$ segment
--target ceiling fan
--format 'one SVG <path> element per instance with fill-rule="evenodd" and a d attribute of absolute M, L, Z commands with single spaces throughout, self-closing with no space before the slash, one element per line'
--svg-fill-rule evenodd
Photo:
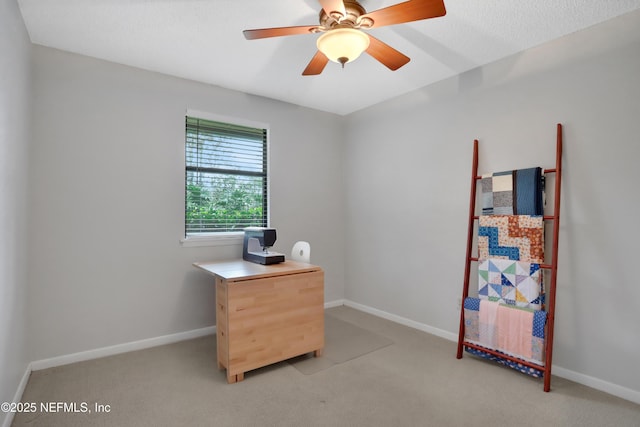
<path fill-rule="evenodd" d="M 362 52 L 366 52 L 391 70 L 396 70 L 409 62 L 410 58 L 376 38 L 361 31 L 375 28 L 443 16 L 446 12 L 443 0 L 410 0 L 371 12 L 367 13 L 357 0 L 318 0 L 322 8 L 319 15 L 319 25 L 297 26 L 246 30 L 242 31 L 247 40 L 314 33 L 323 33 L 317 40 L 318 50 L 302 74 L 307 75 L 316 75 L 321 73 L 330 60 L 340 63 L 344 68 L 344 64 L 355 60 Z"/>

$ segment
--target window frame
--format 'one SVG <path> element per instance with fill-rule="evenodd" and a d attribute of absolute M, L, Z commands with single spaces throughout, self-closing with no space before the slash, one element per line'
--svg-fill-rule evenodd
<path fill-rule="evenodd" d="M 186 207 L 184 204 L 186 188 L 186 142 L 187 136 L 185 122 L 187 117 L 195 118 L 231 124 L 241 126 L 264 129 L 266 133 L 266 177 L 267 181 L 266 190 L 266 197 L 267 213 L 266 218 L 267 226 L 270 226 L 271 208 L 271 193 L 270 189 L 271 181 L 270 177 L 271 173 L 270 126 L 266 123 L 240 118 L 191 109 L 187 109 L 182 119 L 183 133 L 182 158 L 182 171 L 183 175 L 182 192 L 182 227 L 180 243 L 184 247 L 220 246 L 229 245 L 242 245 L 244 235 L 243 231 L 225 232 L 213 232 L 187 236 L 185 227 L 186 221 Z"/>

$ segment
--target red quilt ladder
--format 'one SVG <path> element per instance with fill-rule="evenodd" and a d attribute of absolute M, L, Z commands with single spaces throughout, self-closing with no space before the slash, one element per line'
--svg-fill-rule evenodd
<path fill-rule="evenodd" d="M 551 264 L 545 263 L 540 265 L 541 269 L 550 270 L 550 281 L 546 295 L 546 306 L 547 316 L 545 340 L 545 362 L 542 366 L 466 341 L 465 334 L 464 308 L 461 306 L 459 334 L 456 358 L 461 359 L 465 348 L 471 348 L 504 360 L 520 364 L 543 372 L 544 386 L 544 392 L 550 391 L 551 371 L 552 364 L 555 310 L 556 287 L 558 260 L 559 216 L 560 210 L 562 151 L 562 125 L 557 123 L 556 168 L 544 169 L 544 174 L 555 174 L 554 199 L 553 211 L 552 215 L 543 215 L 544 221 L 553 221 L 553 231 L 551 257 Z M 478 140 L 474 140 L 473 158 L 472 167 L 467 241 L 464 278 L 462 297 L 462 303 L 469 295 L 471 262 L 478 262 L 478 257 L 472 257 L 475 225 L 480 216 L 475 215 L 477 183 L 482 177 L 478 175 Z"/>

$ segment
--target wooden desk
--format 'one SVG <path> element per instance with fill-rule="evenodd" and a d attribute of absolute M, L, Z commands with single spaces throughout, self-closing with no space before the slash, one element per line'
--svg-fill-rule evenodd
<path fill-rule="evenodd" d="M 227 369 L 227 382 L 232 383 L 243 380 L 245 372 L 310 352 L 321 355 L 324 347 L 324 273 L 321 268 L 310 264 L 291 261 L 267 266 L 239 260 L 238 261 L 193 263 L 194 266 L 215 276 L 216 294 L 216 328 L 218 369 Z"/>

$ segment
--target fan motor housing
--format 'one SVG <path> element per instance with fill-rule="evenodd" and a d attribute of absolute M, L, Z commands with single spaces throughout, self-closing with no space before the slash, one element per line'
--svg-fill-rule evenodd
<path fill-rule="evenodd" d="M 355 0 L 345 0 L 344 5 L 346 16 L 342 16 L 341 12 L 333 11 L 328 15 L 322 8 L 319 15 L 320 25 L 326 30 L 337 28 L 369 28 L 374 22 L 369 18 L 359 19 L 362 15 L 366 14 L 365 8 Z"/>

